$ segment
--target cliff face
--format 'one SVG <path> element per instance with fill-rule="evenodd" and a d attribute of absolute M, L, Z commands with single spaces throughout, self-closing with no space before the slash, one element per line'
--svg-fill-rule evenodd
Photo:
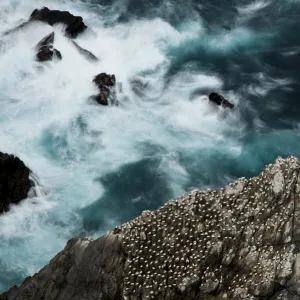
<path fill-rule="evenodd" d="M 207 299 L 211 296 L 234 300 L 246 299 L 291 300 L 300 299 L 300 185 L 300 163 L 295 157 L 284 159 L 278 158 L 274 164 L 269 166 L 257 177 L 249 179 L 242 178 L 223 189 L 212 191 L 194 191 L 173 201 L 167 203 L 157 211 L 146 211 L 139 217 L 117 228 L 98 240 L 84 239 L 74 239 L 68 242 L 67 246 L 38 273 L 26 279 L 20 288 L 15 287 L 0 296 L 0 300 L 45 300 L 140 299 Z"/>

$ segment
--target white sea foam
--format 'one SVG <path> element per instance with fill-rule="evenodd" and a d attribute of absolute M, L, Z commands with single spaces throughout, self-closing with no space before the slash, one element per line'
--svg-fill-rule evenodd
<path fill-rule="evenodd" d="M 101 60 L 97 63 L 91 63 L 81 56 L 63 34 L 63 26 L 56 26 L 54 47 L 61 51 L 63 58 L 61 62 L 50 62 L 42 65 L 34 61 L 35 44 L 53 29 L 49 26 L 41 24 L 25 28 L 20 32 L 2 38 L 6 44 L 5 51 L 0 53 L 0 127 L 0 150 L 18 155 L 39 177 L 42 183 L 49 187 L 47 195 L 40 194 L 14 207 L 0 218 L 0 238 L 6 241 L 0 245 L 0 254 L 5 260 L 6 267 L 15 272 L 30 274 L 46 263 L 50 257 L 62 248 L 68 238 L 83 229 L 78 211 L 97 200 L 106 190 L 96 179 L 110 172 L 116 171 L 123 165 L 141 160 L 145 155 L 142 145 L 147 143 L 164 149 L 159 169 L 167 177 L 175 196 L 182 192 L 191 175 L 181 162 L 179 153 L 198 153 L 202 150 L 213 149 L 216 142 L 226 140 L 225 150 L 234 155 L 239 145 L 225 134 L 233 131 L 237 137 L 243 132 L 243 122 L 239 116 L 238 105 L 234 115 L 224 118 L 220 109 L 214 107 L 208 102 L 207 93 L 200 90 L 222 90 L 224 80 L 217 74 L 189 68 L 183 70 L 166 81 L 170 58 L 166 53 L 168 47 L 179 46 L 194 38 L 202 37 L 207 49 L 230 49 L 235 45 L 256 38 L 247 28 L 237 28 L 225 35 L 211 36 L 203 29 L 201 24 L 176 29 L 162 19 L 138 20 L 112 27 L 103 27 L 101 19 L 80 2 L 11 0 L 0 2 L 0 27 L 3 32 L 24 21 L 35 8 L 44 6 L 67 11 L 83 16 L 86 23 L 96 33 L 84 35 L 78 38 L 78 43 L 95 54 Z M 123 86 L 119 107 L 106 107 L 90 104 L 87 98 L 98 91 L 92 82 L 93 77 L 100 72 L 114 73 Z M 134 92 L 131 84 L 138 80 L 141 84 L 139 93 Z M 239 104 L 239 98 L 235 95 L 232 102 Z M 112 219 L 110 226 L 116 225 Z"/>
<path fill-rule="evenodd" d="M 265 8 L 269 5 L 270 5 L 271 1 L 260 0 L 256 0 L 252 2 L 245 5 L 241 5 L 237 7 L 238 12 L 249 17 L 249 15 L 254 15 L 261 10 Z"/>

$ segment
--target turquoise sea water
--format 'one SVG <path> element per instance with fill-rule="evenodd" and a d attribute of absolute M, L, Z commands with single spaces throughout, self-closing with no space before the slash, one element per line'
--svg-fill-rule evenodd
<path fill-rule="evenodd" d="M 20 282 L 46 264 L 50 258 L 63 248 L 67 240 L 75 236 L 99 237 L 109 229 L 136 216 L 146 209 L 153 209 L 189 190 L 220 187 L 242 176 L 254 176 L 278 156 L 300 155 L 299 100 L 300 43 L 298 39 L 300 2 L 292 0 L 281 3 L 275 0 L 263 1 L 245 0 L 227 1 L 148 1 L 123 0 L 83 1 L 3 0 L 0 4 L 0 143 L 0 151 L 16 154 L 33 170 L 44 187 L 38 197 L 27 200 L 0 217 L 0 292 Z M 94 31 L 78 37 L 78 43 L 100 57 L 100 63 L 92 64 L 79 55 L 62 33 L 62 26 L 55 26 L 56 39 L 55 46 L 63 54 L 63 61 L 40 65 L 34 61 L 34 45 L 54 28 L 41 24 L 35 25 L 17 34 L 4 37 L 2 33 L 26 20 L 33 10 L 42 6 L 71 12 L 84 18 L 85 23 Z M 106 107 L 93 105 L 86 99 L 97 90 L 92 83 L 93 76 L 102 72 L 114 74 L 123 87 L 119 107 Z M 234 111 L 228 112 L 210 105 L 206 95 L 213 91 L 219 92 L 236 105 Z"/>

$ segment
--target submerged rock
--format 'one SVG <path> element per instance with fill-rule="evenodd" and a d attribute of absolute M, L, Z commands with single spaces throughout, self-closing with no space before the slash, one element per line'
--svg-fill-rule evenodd
<path fill-rule="evenodd" d="M 53 48 L 55 34 L 52 32 L 40 41 L 36 47 L 37 50 L 36 59 L 41 62 L 46 61 L 53 60 L 51 59 L 56 58 L 60 60 L 62 59 L 62 56 L 59 50 Z"/>
<path fill-rule="evenodd" d="M 15 27 L 4 32 L 3 35 L 7 35 L 15 33 L 19 31 L 20 30 L 24 29 L 30 25 L 30 22 L 26 21 L 23 22 L 19 25 Z"/>
<path fill-rule="evenodd" d="M 10 204 L 16 204 L 27 197 L 29 190 L 33 187 L 33 183 L 30 178 L 30 174 L 31 172 L 19 158 L 12 155 L 0 152 L 0 213 L 8 211 Z"/>
<path fill-rule="evenodd" d="M 234 108 L 234 104 L 231 103 L 227 100 L 221 95 L 217 93 L 211 93 L 209 96 L 209 100 L 217 105 L 221 106 L 225 108 L 229 108 L 232 109 Z"/>
<path fill-rule="evenodd" d="M 76 38 L 80 33 L 84 32 L 87 28 L 87 27 L 84 23 L 82 17 L 73 15 L 69 12 L 67 11 L 51 10 L 46 7 L 41 8 L 43 9 L 35 9 L 32 13 L 30 17 L 30 21 L 39 21 L 47 23 L 52 26 L 56 24 L 61 23 L 66 25 L 65 31 L 67 36 L 71 37 L 72 38 Z"/>
<path fill-rule="evenodd" d="M 300 249 L 298 245 L 300 237 L 300 163 L 294 156 L 286 159 L 278 158 L 274 164 L 269 166 L 257 177 L 249 179 L 242 178 L 222 189 L 202 191 L 196 190 L 175 200 L 170 201 L 156 211 L 145 211 L 137 218 L 114 229 L 100 239 L 71 239 L 65 248 L 38 273 L 26 279 L 20 287 L 15 287 L 0 296 L 0 300 L 17 300 L 21 299 L 42 300 L 85 300 L 100 299 L 104 300 L 163 299 L 177 300 L 182 299 L 191 299 L 270 300 L 300 300 Z"/>
<path fill-rule="evenodd" d="M 93 80 L 93 81 L 97 86 L 99 89 L 100 90 L 105 90 L 109 88 L 114 87 L 116 83 L 116 80 L 115 75 L 109 75 L 105 73 L 99 73 Z"/>
<path fill-rule="evenodd" d="M 72 40 L 72 44 L 74 45 L 78 52 L 86 58 L 91 61 L 96 62 L 99 60 L 94 54 L 78 45 L 78 43 L 76 43 L 76 42 Z"/>
<path fill-rule="evenodd" d="M 73 15 L 67 11 L 51 10 L 46 7 L 41 8 L 43 9 L 35 9 L 32 13 L 28 21 L 24 21 L 19 25 L 11 29 L 4 32 L 4 35 L 12 34 L 18 31 L 27 27 L 35 21 L 43 22 L 48 24 L 52 26 L 56 24 L 63 24 L 66 26 L 65 31 L 66 35 L 72 38 L 76 38 L 79 34 L 84 32 L 87 28 L 83 21 L 82 17 Z"/>
<path fill-rule="evenodd" d="M 105 73 L 99 73 L 93 80 L 93 81 L 97 86 L 100 92 L 100 93 L 91 97 L 93 100 L 102 105 L 108 105 L 110 100 L 111 105 L 117 105 L 116 92 L 115 88 L 116 84 L 116 80 L 115 75 L 109 75 Z"/>

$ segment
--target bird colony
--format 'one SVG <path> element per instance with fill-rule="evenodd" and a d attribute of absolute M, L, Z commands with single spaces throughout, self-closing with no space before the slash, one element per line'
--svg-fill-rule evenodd
<path fill-rule="evenodd" d="M 297 236 L 300 232 L 299 219 L 299 162 L 295 157 L 284 160 L 279 157 L 274 165 L 270 165 L 257 177 L 249 179 L 242 178 L 221 190 L 194 191 L 168 203 L 155 212 L 146 211 L 139 217 L 115 230 L 122 236 L 122 243 L 128 256 L 125 266 L 124 291 L 124 298 L 149 300 L 156 299 L 172 299 L 178 295 L 190 294 L 195 299 L 204 299 L 208 295 L 216 295 L 222 299 L 285 299 L 288 291 L 296 296 L 300 287 L 295 286 L 292 279 L 297 257 Z"/>
<path fill-rule="evenodd" d="M 0 300 L 182 300 L 300 300 L 300 212 L 299 181 L 300 161 L 293 157 L 285 159 L 278 158 L 274 164 L 268 166 L 259 176 L 249 179 L 242 178 L 222 189 L 217 190 L 195 191 L 171 201 L 156 211 L 145 211 L 137 218 L 116 228 L 100 239 L 71 239 L 64 250 L 37 274 L 26 279 L 20 287 L 15 287 L 0 296 Z"/>

